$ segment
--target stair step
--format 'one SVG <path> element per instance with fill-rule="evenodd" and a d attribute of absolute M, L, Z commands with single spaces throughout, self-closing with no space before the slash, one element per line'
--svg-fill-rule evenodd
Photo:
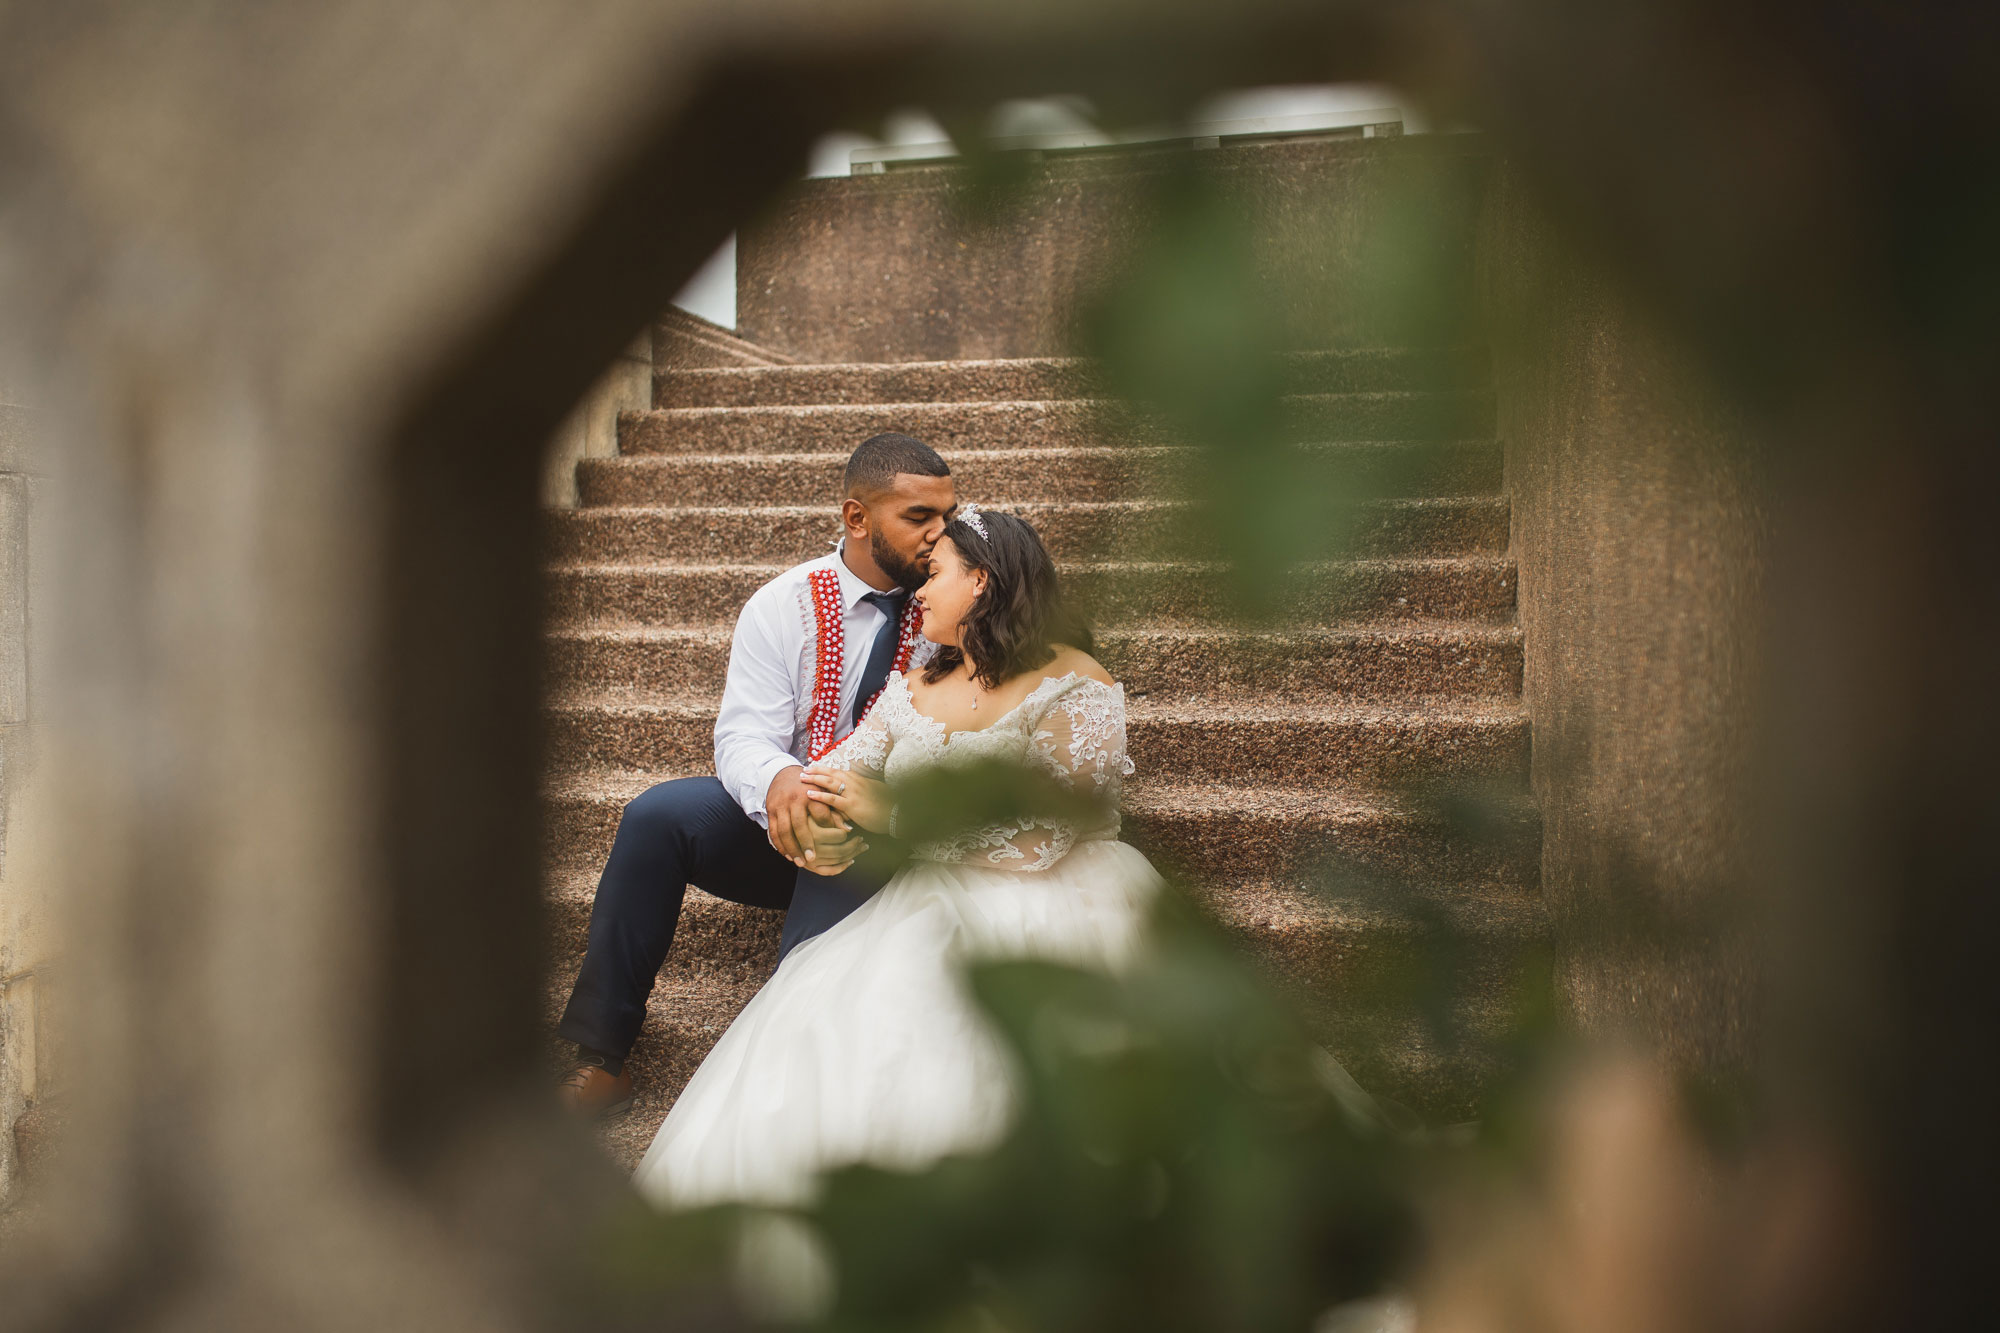
<path fill-rule="evenodd" d="M 1388 793 L 1326 786 L 1307 788 L 1167 778 L 1142 772 L 1127 787 L 1125 836 L 1183 882 L 1217 889 L 1244 884 L 1354 882 L 1429 882 L 1534 896 L 1540 869 L 1540 814 L 1522 791 L 1506 790 L 1492 802 L 1475 834 L 1425 804 Z"/>
<path fill-rule="evenodd" d="M 655 405 L 660 408 L 1048 400 L 1093 397 L 1101 391 L 1094 363 L 1079 358 L 1025 358 L 1021 359 L 871 364 L 792 365 L 767 369 L 726 368 L 665 372 L 655 379 Z M 1468 388 L 1484 386 L 1490 362 L 1483 348 L 1393 348 L 1294 353 L 1283 357 L 1288 387 L 1294 392 L 1355 392 Z"/>
<path fill-rule="evenodd" d="M 910 433 L 936 448 L 1057 448 L 1120 443 L 1172 443 L 1125 404 L 1103 399 L 1025 401 L 679 408 L 624 414 L 620 419 L 620 451 L 625 454 L 692 452 L 712 454 L 828 452 L 845 455 L 870 435 L 885 431 Z M 1494 428 L 1492 392 L 1481 390 L 1295 395 L 1287 400 L 1286 438 L 1331 440 L 1432 439 L 1488 436 Z"/>
<path fill-rule="evenodd" d="M 590 508 L 549 512 L 550 554 L 559 562 L 649 563 L 667 557 L 692 563 L 804 561 L 825 552 L 836 529 L 833 509 L 821 506 Z M 1201 558 L 1216 549 L 1205 518 L 1191 502 L 1164 500 L 1008 504 L 1004 510 L 1031 522 L 1058 559 L 1076 559 L 1113 552 L 1157 558 Z M 1504 552 L 1508 544 L 1509 510 L 1505 497 L 1376 500 L 1327 516 L 1350 534 L 1351 551 L 1359 556 L 1446 555 Z"/>
<path fill-rule="evenodd" d="M 1495 1049 L 1510 1031 L 1522 980 L 1543 966 L 1549 926 L 1543 905 L 1516 893 L 1419 884 L 1401 886 L 1396 902 L 1379 893 L 1358 897 L 1300 889 L 1288 884 L 1254 884 L 1193 893 L 1258 970 L 1291 999 L 1308 1025 L 1364 1086 L 1412 1107 L 1462 1120 L 1476 1114 L 1477 1090 L 1495 1073 Z M 1442 1034 L 1433 1028 L 1438 1019 L 1449 1025 Z"/>
<path fill-rule="evenodd" d="M 1440 558 L 1391 558 L 1325 562 L 1280 575 L 1284 621 L 1322 627 L 1342 618 L 1402 620 L 1424 618 L 1495 622 L 1510 621 L 1515 610 L 1517 578 L 1514 561 L 1497 555 Z M 760 586 L 791 566 L 785 564 L 643 565 L 560 565 L 547 571 L 551 621 L 558 625 L 687 627 L 733 623 L 746 600 Z M 1140 625 L 1161 629 L 1229 621 L 1241 604 L 1221 565 L 1193 561 L 1066 564 L 1060 568 L 1066 589 L 1096 626 Z"/>
<path fill-rule="evenodd" d="M 578 467 L 579 492 L 584 506 L 739 505 L 749 497 L 770 505 L 819 505 L 829 516 L 837 506 L 846 451 L 836 452 L 755 454 L 634 454 L 582 461 Z M 1196 493 L 1203 459 L 1195 450 L 1173 446 L 1090 445 L 1077 447 L 942 449 L 961 497 L 987 503 L 1172 499 Z M 1300 478 L 1330 497 L 1498 495 L 1504 486 L 1504 449 L 1494 440 L 1342 441 L 1302 445 Z"/>
<path fill-rule="evenodd" d="M 1535 893 L 1491 874 L 1459 881 L 1376 881 L 1367 889 L 1314 886 L 1309 866 L 1304 874 L 1275 879 L 1241 875 L 1208 877 L 1198 884 L 1179 881 L 1225 926 L 1247 930 L 1310 931 L 1330 923 L 1350 931 L 1373 927 L 1414 934 L 1427 929 L 1474 936 L 1489 931 L 1522 938 L 1539 932 L 1545 912 Z M 677 941 L 666 975 L 710 976 L 727 983 L 761 983 L 776 955 L 778 912 L 737 906 L 692 889 Z M 1395 816 L 1390 808 L 1321 793 L 1280 792 L 1260 814 L 1266 819 L 1294 818 L 1312 833 L 1339 830 L 1345 836 L 1378 834 Z M 551 872 L 551 894 L 587 912 L 601 867 L 601 857 L 589 863 L 576 859 Z M 1162 831 L 1185 810 L 1129 810 L 1126 837 L 1152 856 L 1163 846 Z M 610 825 L 602 842 L 606 853 L 619 808 L 660 776 L 625 773 L 625 783 L 604 785 Z M 1218 791 L 1203 786 L 1169 785 L 1134 800 L 1135 806 L 1166 805 L 1187 794 L 1215 800 Z M 1251 821 L 1255 795 L 1224 787 L 1219 793 L 1242 810 L 1220 809 L 1217 814 L 1239 828 Z M 560 802 L 588 802 L 594 789 L 576 788 L 554 799 Z M 1159 868 L 1171 872 L 1186 860 L 1175 843 Z M 577 921 L 579 951 L 584 920 Z"/>
<path fill-rule="evenodd" d="M 795 365 L 774 371 L 740 370 L 702 370 L 660 374 L 654 381 L 654 406 L 659 409 L 722 407 L 810 406 L 1060 400 L 1100 397 L 1101 385 L 1093 363 L 1079 358 L 1030 358 L 929 362 Z"/>
<path fill-rule="evenodd" d="M 1216 629 L 1110 629 L 1100 634 L 1096 654 L 1135 697 L 1206 690 L 1255 690 L 1285 695 L 1520 694 L 1523 644 L 1517 627 L 1441 621 L 1433 624 L 1269 633 Z M 550 684 L 554 692 L 721 695 L 732 634 L 727 627 L 570 630 L 552 632 L 548 643 Z"/>
<path fill-rule="evenodd" d="M 764 368 L 794 364 L 794 357 L 744 339 L 734 330 L 677 307 L 671 307 L 657 318 L 653 333 L 653 366 L 655 378 L 667 371 L 697 367 Z"/>
<path fill-rule="evenodd" d="M 721 1035 L 768 978 L 776 956 L 781 914 L 736 906 L 692 889 L 687 895 L 672 954 L 648 998 L 646 1019 L 629 1059 L 635 1078 L 634 1103 L 628 1112 L 595 1124 L 599 1144 L 624 1168 L 635 1168 L 672 1104 Z M 545 890 L 550 909 L 548 986 L 544 995 L 544 1011 L 550 1030 L 556 1026 L 581 963 L 587 936 L 587 919 L 596 873 L 552 881 Z M 574 1048 L 565 1042 L 552 1042 L 551 1077 L 571 1066 Z"/>
<path fill-rule="evenodd" d="M 1212 889 L 1251 884 L 1342 882 L 1424 883 L 1536 897 L 1540 862 L 1540 817 L 1526 795 L 1514 790 L 1497 797 L 1475 834 L 1420 803 L 1383 793 L 1333 787 L 1309 789 L 1163 779 L 1143 771 L 1127 785 L 1124 835 L 1166 871 Z M 547 866 L 556 874 L 597 874 L 607 856 L 624 805 L 656 783 L 689 773 L 713 772 L 708 763 L 678 772 L 615 770 L 552 777 L 544 795 Z"/>
<path fill-rule="evenodd" d="M 1309 704 L 1277 700 L 1132 699 L 1127 710 L 1128 750 L 1142 772 L 1219 780 L 1250 772 L 1267 782 L 1393 784 L 1425 778 L 1516 777 L 1526 781 L 1529 719 L 1517 700 L 1454 698 Z M 554 701 L 546 709 L 550 767 L 558 773 L 600 768 L 698 770 L 714 756 L 715 696 L 706 694 L 655 701 L 600 697 Z"/>

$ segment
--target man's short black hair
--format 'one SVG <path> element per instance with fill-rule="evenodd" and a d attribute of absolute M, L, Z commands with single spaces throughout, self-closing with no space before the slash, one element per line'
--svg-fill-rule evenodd
<path fill-rule="evenodd" d="M 858 498 L 876 495 L 892 488 L 895 475 L 902 473 L 939 477 L 950 475 L 948 466 L 938 453 L 929 446 L 909 435 L 890 432 L 875 435 L 857 447 L 847 462 L 844 478 L 844 491 L 847 496 Z"/>

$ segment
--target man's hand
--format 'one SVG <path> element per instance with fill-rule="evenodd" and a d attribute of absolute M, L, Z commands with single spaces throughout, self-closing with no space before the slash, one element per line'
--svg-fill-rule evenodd
<path fill-rule="evenodd" d="M 775 776 L 767 792 L 765 804 L 770 842 L 779 853 L 801 868 L 810 868 L 817 858 L 812 829 L 812 806 L 806 795 L 808 789 L 802 781 L 803 766 L 785 768 Z"/>
<path fill-rule="evenodd" d="M 831 876 L 845 870 L 866 846 L 859 831 L 839 815 L 818 807 L 808 798 L 801 767 L 792 767 L 779 772 L 768 791 L 765 805 L 771 845 L 800 868 Z"/>

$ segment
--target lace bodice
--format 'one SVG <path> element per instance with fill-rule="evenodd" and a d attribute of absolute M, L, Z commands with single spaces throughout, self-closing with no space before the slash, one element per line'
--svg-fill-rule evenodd
<path fill-rule="evenodd" d="M 1040 815 L 1023 826 L 998 825 L 967 830 L 949 841 L 915 844 L 911 855 L 926 860 L 967 863 L 1019 871 L 1042 871 L 1056 864 L 1079 842 L 1116 837 L 1119 830 L 1118 801 L 1123 779 L 1134 771 L 1127 756 L 1123 688 L 1073 673 L 1044 680 L 1021 702 L 985 728 L 952 732 L 914 707 L 904 675 L 894 672 L 864 723 L 814 767 L 856 771 L 900 785 L 919 779 L 924 770 L 958 763 L 1018 762 L 1047 773 L 1071 789 L 1090 796 L 1103 814 L 1084 824 Z"/>

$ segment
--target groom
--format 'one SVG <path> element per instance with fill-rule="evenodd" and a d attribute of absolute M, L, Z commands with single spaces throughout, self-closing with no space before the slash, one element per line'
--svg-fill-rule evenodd
<path fill-rule="evenodd" d="M 779 955 L 832 926 L 887 880 L 856 863 L 861 833 L 814 822 L 801 778 L 803 767 L 831 749 L 865 714 L 891 673 L 923 659 L 932 647 L 917 634 L 922 616 L 908 596 L 927 579 L 929 555 L 957 501 L 948 466 L 934 450 L 910 436 L 888 432 L 862 442 L 845 466 L 839 549 L 783 573 L 754 592 L 737 620 L 715 734 L 715 774 L 657 784 L 626 806 L 594 900 L 585 957 L 558 1032 L 577 1045 L 577 1064 L 562 1084 L 563 1099 L 581 1113 L 608 1114 L 629 1107 L 634 1082 L 625 1062 L 645 1016 L 646 1001 L 671 946 L 687 883 L 735 903 L 786 910 Z"/>

